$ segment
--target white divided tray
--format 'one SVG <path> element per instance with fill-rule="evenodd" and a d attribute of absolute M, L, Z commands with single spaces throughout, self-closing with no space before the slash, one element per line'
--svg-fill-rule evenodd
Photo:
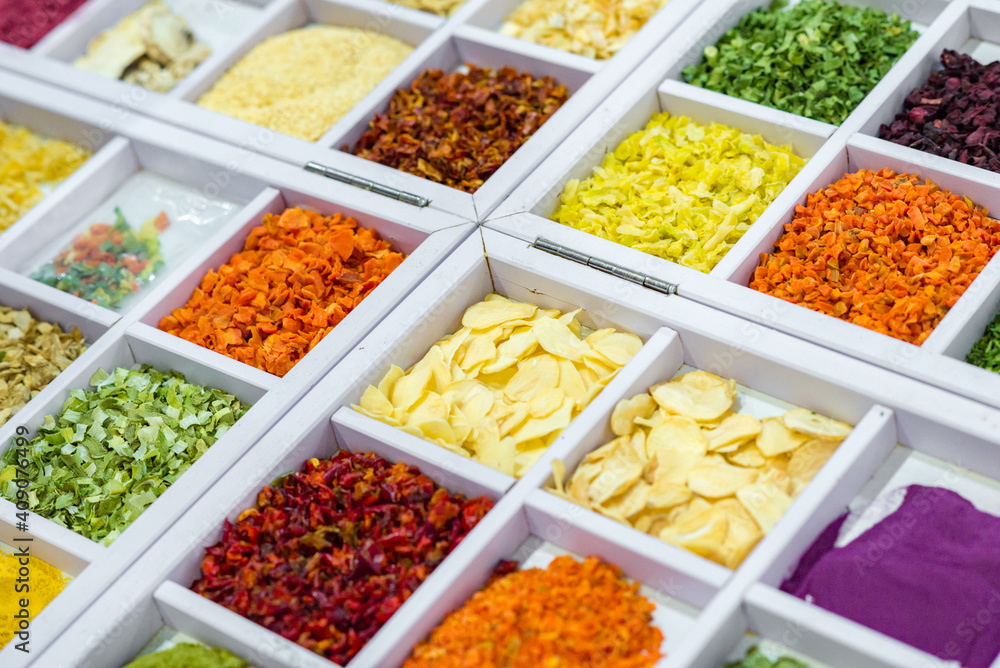
<path fill-rule="evenodd" d="M 143 0 L 92 0 L 29 52 L 0 43 L 0 67 L 100 99 L 127 114 L 137 112 L 301 166 L 311 161 L 390 187 L 430 199 L 430 206 L 481 222 L 593 108 L 694 10 L 700 0 L 670 0 L 616 56 L 601 62 L 497 33 L 503 16 L 518 3 L 509 0 L 470 0 L 449 20 L 380 0 L 168 0 L 168 4 L 188 18 L 196 35 L 212 43 L 213 53 L 169 93 L 160 94 L 73 67 L 71 62 L 85 51 L 90 40 L 141 5 Z M 345 144 L 353 144 L 377 112 L 385 111 L 395 90 L 409 85 L 426 68 L 454 69 L 466 62 L 493 68 L 511 66 L 538 76 L 551 75 L 574 95 L 474 196 L 340 151 Z M 314 23 L 357 27 L 393 36 L 414 46 L 416 50 L 319 140 L 308 142 L 199 107 L 196 102 L 218 78 L 265 38 Z"/>
<path fill-rule="evenodd" d="M 899 172 L 916 173 L 995 212 L 1000 204 L 1000 175 L 877 139 L 879 125 L 892 119 L 907 94 L 933 70 L 944 47 L 992 58 L 1000 53 L 1000 10 L 995 3 L 958 0 L 948 3 L 851 2 L 898 11 L 912 19 L 923 34 L 838 130 L 838 128 L 682 83 L 679 72 L 699 59 L 702 48 L 715 42 L 740 17 L 763 2 L 741 2 L 701 7 L 676 33 L 691 37 L 689 42 L 675 38 L 662 45 L 583 125 L 498 209 L 486 226 L 531 242 L 543 238 L 589 256 L 674 284 L 683 296 L 1000 408 L 1000 376 L 965 363 L 964 358 L 1000 307 L 1000 266 L 995 260 L 988 265 L 922 346 L 918 347 L 747 288 L 762 253 L 771 251 L 797 206 L 810 194 L 841 178 L 846 171 L 888 167 Z M 708 275 L 551 221 L 566 181 L 586 178 L 607 153 L 661 110 L 688 116 L 699 122 L 720 122 L 760 134 L 770 142 L 791 144 L 809 162 Z"/>
<path fill-rule="evenodd" d="M 179 370 L 192 382 L 227 389 L 254 407 L 155 503 L 107 549 L 33 514 L 30 533 L 59 553 L 69 553 L 90 566 L 80 572 L 67 589 L 32 622 L 33 648 L 47 644 L 139 556 L 327 371 L 354 346 L 453 249 L 473 231 L 473 225 L 443 213 L 421 210 L 309 174 L 287 164 L 136 117 L 128 120 L 128 136 L 110 136 L 104 148 L 0 239 L 0 304 L 29 308 L 36 317 L 80 328 L 91 347 L 0 430 L 0 441 L 6 449 L 18 426 L 25 426 L 33 433 L 46 415 L 57 413 L 72 388 L 85 388 L 94 369 L 148 363 L 162 371 Z M 278 213 L 295 205 L 328 214 L 341 213 L 376 231 L 409 257 L 282 379 L 156 329 L 160 318 L 185 303 L 204 275 L 243 248 L 245 238 L 266 213 Z M 136 174 L 158 174 L 187 184 L 206 197 L 219 197 L 241 203 L 234 216 L 177 258 L 173 270 L 143 293 L 123 316 L 34 281 L 19 273 L 34 254 L 51 240 L 76 227 L 82 215 Z M 0 79 L 7 109 L 15 109 L 29 126 L 58 137 L 80 130 L 81 122 L 55 116 L 52 107 L 73 111 L 79 101 L 86 111 L 88 101 L 4 74 Z M 24 666 L 31 658 L 8 646 L 0 652 L 0 666 Z M 14 505 L 0 498 L 0 520 L 14 522 Z M 201 202 L 196 196 L 189 206 L 196 212 Z"/>
<path fill-rule="evenodd" d="M 498 560 L 513 558 L 523 567 L 545 564 L 554 554 L 599 555 L 642 584 L 658 608 L 654 619 L 665 635 L 663 666 L 716 668 L 749 645 L 748 631 L 821 662 L 843 668 L 886 666 L 914 668 L 927 655 L 775 591 L 776 586 L 819 532 L 857 497 L 870 498 L 875 479 L 886 486 L 901 457 L 891 454 L 897 442 L 914 452 L 914 463 L 937 457 L 1000 480 L 1000 414 L 976 403 L 679 297 L 668 297 L 544 254 L 513 238 L 484 229 L 482 239 L 470 238 L 266 435 L 60 638 L 35 659 L 44 668 L 115 667 L 126 664 L 165 626 L 238 653 L 262 668 L 330 666 L 329 662 L 190 591 L 206 547 L 218 542 L 223 524 L 254 504 L 258 490 L 278 475 L 299 468 L 306 458 L 331 456 L 338 449 L 372 451 L 390 460 L 415 464 L 441 486 L 467 494 L 485 494 L 501 501 L 351 662 L 349 668 L 396 668 L 444 617 L 479 589 Z M 608 421 L 616 402 L 684 370 L 684 365 L 717 373 L 741 383 L 743 404 L 761 415 L 795 404 L 856 425 L 852 433 L 780 521 L 735 572 L 543 491 L 555 457 L 571 465 L 609 438 Z M 420 359 L 432 343 L 455 330 L 465 309 L 492 291 L 549 308 L 585 308 L 580 320 L 587 326 L 613 326 L 642 336 L 644 346 L 520 480 L 490 474 L 483 466 L 355 412 L 349 406 L 394 363 L 405 367 Z M 933 462 L 908 468 L 923 480 L 934 480 Z M 993 485 L 979 485 L 980 497 L 1000 498 Z M 900 468 L 895 481 L 904 485 L 912 479 Z"/>

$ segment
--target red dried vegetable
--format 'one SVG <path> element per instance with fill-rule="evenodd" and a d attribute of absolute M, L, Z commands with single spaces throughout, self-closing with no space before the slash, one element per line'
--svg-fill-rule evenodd
<path fill-rule="evenodd" d="M 535 78 L 530 74 L 506 67 L 499 70 L 484 69 L 468 63 L 469 72 L 448 74 L 438 69 L 424 71 L 409 88 L 396 90 L 387 113 L 377 114 L 352 151 L 356 155 L 470 193 L 474 192 L 494 173 L 565 103 L 569 96 L 565 86 L 556 84 L 551 77 Z"/>
<path fill-rule="evenodd" d="M 338 213 L 331 217 L 294 207 L 279 215 L 265 214 L 261 225 L 254 228 L 245 241 L 244 249 L 217 270 L 209 271 L 186 304 L 160 320 L 159 329 L 276 375 L 284 376 L 402 262 L 405 256 L 392 250 L 390 244 L 379 239 L 377 233 Z"/>
<path fill-rule="evenodd" d="M 341 665 L 346 665 L 494 505 L 487 497 L 468 499 L 438 487 L 415 467 L 389 462 L 373 454 L 340 451 L 332 459 L 309 459 L 301 470 L 262 490 L 256 507 L 242 512 L 235 525 L 226 521 L 221 542 L 207 549 L 202 564 L 202 577 L 192 585 L 192 590 Z"/>
<path fill-rule="evenodd" d="M 910 93 L 905 100 L 903 109 L 889 125 L 882 125 L 879 134 L 880 138 L 936 155 L 992 171 L 1000 173 L 1000 105 L 996 102 L 1000 92 L 1000 62 L 983 65 L 969 55 L 945 49 L 940 57 L 943 70 L 932 73 L 924 84 Z"/>
<path fill-rule="evenodd" d="M 922 344 L 1000 247 L 1000 223 L 971 201 L 912 175 L 884 169 L 876 173 L 864 169 L 808 196 L 805 205 L 799 205 L 771 254 L 764 254 L 748 287 L 917 345 Z"/>

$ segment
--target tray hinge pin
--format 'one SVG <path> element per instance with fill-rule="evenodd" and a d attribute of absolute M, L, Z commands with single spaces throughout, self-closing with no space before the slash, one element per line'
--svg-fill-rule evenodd
<path fill-rule="evenodd" d="M 305 165 L 305 170 L 353 186 L 418 207 L 425 207 L 429 205 L 431 200 L 427 198 L 379 184 L 371 180 L 360 177 L 314 162 L 310 162 Z"/>
<path fill-rule="evenodd" d="M 580 252 L 540 237 L 532 243 L 532 247 L 550 254 L 579 263 L 617 277 L 667 295 L 677 294 L 679 285 L 665 281 Z"/>

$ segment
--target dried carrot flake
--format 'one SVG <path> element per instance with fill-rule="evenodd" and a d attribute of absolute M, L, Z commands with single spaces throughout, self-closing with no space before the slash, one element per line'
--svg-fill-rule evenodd
<path fill-rule="evenodd" d="M 763 254 L 749 287 L 867 328 L 920 346 L 994 255 L 1000 243 L 1000 221 L 989 218 L 987 210 L 916 175 L 901 174 L 885 169 L 875 173 L 862 169 L 809 196 L 804 206 L 800 205 L 771 254 Z"/>
<path fill-rule="evenodd" d="M 159 329 L 273 374 L 283 377 L 403 261 L 404 255 L 391 249 L 390 244 L 379 239 L 376 231 L 359 226 L 356 220 L 337 214 L 331 217 L 294 207 L 279 215 L 267 214 L 246 239 L 243 251 L 232 256 L 227 264 L 207 273 L 186 304 L 160 320 Z"/>
<path fill-rule="evenodd" d="M 591 556 L 581 563 L 568 555 L 554 558 L 547 568 L 509 571 L 511 564 L 503 562 L 490 582 L 461 608 L 449 614 L 427 639 L 417 646 L 403 668 L 525 667 L 567 668 L 585 666 L 593 668 L 646 668 L 654 665 L 661 656 L 662 632 L 652 624 L 653 603 L 638 593 L 639 585 L 624 580 L 620 569 Z"/>

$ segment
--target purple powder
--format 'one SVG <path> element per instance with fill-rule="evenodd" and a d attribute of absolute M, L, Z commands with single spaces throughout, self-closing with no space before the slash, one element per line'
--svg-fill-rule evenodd
<path fill-rule="evenodd" d="M 899 509 L 841 549 L 834 545 L 846 515 L 829 526 L 803 556 L 793 576 L 781 585 L 782 590 L 878 631 L 945 660 L 958 661 L 967 668 L 989 668 L 1000 651 L 1000 518 L 978 511 L 970 502 L 947 489 L 914 485 L 907 488 L 905 500 Z"/>

